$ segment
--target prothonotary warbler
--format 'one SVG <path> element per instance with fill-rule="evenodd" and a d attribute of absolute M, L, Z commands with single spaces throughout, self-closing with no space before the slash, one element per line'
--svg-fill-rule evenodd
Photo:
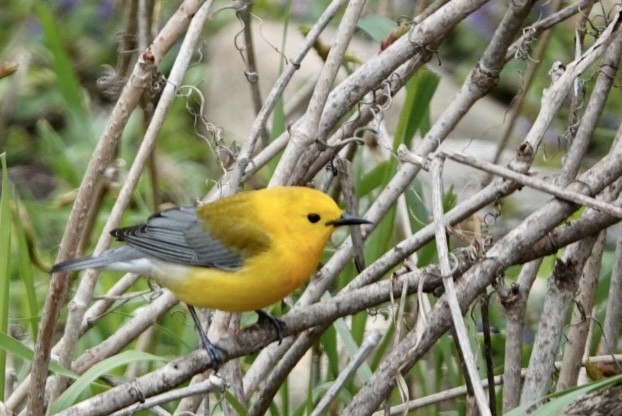
<path fill-rule="evenodd" d="M 171 290 L 177 298 L 187 304 L 201 336 L 201 340 L 216 369 L 220 361 L 216 346 L 210 342 L 201 327 L 193 306 L 233 312 L 257 311 L 261 317 L 267 317 L 280 335 L 280 321 L 260 311 L 260 309 L 279 301 L 303 284 L 317 267 L 325 245 L 337 226 L 365 224 L 370 221 L 343 213 L 332 198 L 318 190 L 302 187 L 277 187 L 268 189 L 244 192 L 193 208 L 175 208 L 152 215 L 145 223 L 112 231 L 112 235 L 126 243 L 122 246 L 105 252 L 98 256 L 71 260 L 54 265 L 51 273 L 92 268 L 136 273 L 152 277 L 161 285 Z"/>

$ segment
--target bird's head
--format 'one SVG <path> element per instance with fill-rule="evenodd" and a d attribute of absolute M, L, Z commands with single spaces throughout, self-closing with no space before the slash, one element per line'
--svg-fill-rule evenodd
<path fill-rule="evenodd" d="M 278 188 L 271 188 L 264 191 L 261 203 L 265 208 L 261 210 L 269 215 L 271 219 L 280 232 L 287 233 L 290 237 L 302 243 L 321 246 L 322 249 L 334 231 L 340 226 L 351 225 L 367 224 L 371 222 L 362 218 L 342 212 L 334 200 L 320 191 L 304 187 L 282 187 Z"/>

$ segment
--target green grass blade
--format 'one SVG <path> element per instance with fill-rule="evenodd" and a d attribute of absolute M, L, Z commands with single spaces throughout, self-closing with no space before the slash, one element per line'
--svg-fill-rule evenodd
<path fill-rule="evenodd" d="M 9 295 L 10 265 L 11 220 L 10 218 L 9 195 L 9 187 L 6 163 L 6 153 L 1 153 L 0 158 L 2 169 L 2 192 L 0 196 L 0 330 L 8 334 Z M 4 397 L 6 374 L 6 350 L 0 348 L 0 401 L 4 401 Z"/>
<path fill-rule="evenodd" d="M 237 399 L 229 390 L 225 390 L 224 396 L 226 400 L 233 408 L 238 415 L 243 416 L 247 414 L 246 407 L 239 401 Z"/>
<path fill-rule="evenodd" d="M 375 371 L 378 367 L 382 360 L 391 350 L 391 346 L 394 341 L 393 337 L 395 332 L 393 323 L 389 323 L 383 335 L 383 337 L 379 344 L 376 348 L 376 350 L 370 362 L 370 367 Z M 379 313 L 377 319 L 383 319 Z"/>
<path fill-rule="evenodd" d="M 30 257 L 26 234 L 20 220 L 16 220 L 14 225 L 17 239 L 18 251 L 19 273 L 25 288 L 25 310 L 24 314 L 27 318 L 29 323 L 32 336 L 35 341 L 38 333 L 38 323 L 39 307 L 36 296 L 35 282 L 32 264 Z"/>
<path fill-rule="evenodd" d="M 328 361 L 327 377 L 334 378 L 338 377 L 339 371 L 339 364 L 340 364 L 338 347 L 337 342 L 337 335 L 334 326 L 330 326 L 323 332 L 320 338 L 321 343 L 323 348 L 323 353 L 326 357 Z"/>
<path fill-rule="evenodd" d="M 279 391 L 279 396 L 281 400 L 280 405 L 282 412 L 279 412 L 277 407 L 273 402 L 270 408 L 270 414 L 274 416 L 281 415 L 279 414 L 286 415 L 290 414 L 289 413 L 291 399 L 290 401 L 290 395 L 289 380 L 285 379 L 281 385 Z"/>
<path fill-rule="evenodd" d="M 367 311 L 363 311 L 355 314 L 351 318 L 351 333 L 356 343 L 360 345 L 363 343 L 364 338 L 366 331 L 366 326 L 369 315 Z"/>
<path fill-rule="evenodd" d="M 88 116 L 82 94 L 79 81 L 64 44 L 58 25 L 58 21 L 47 6 L 45 2 L 36 2 L 35 10 L 45 36 L 45 42 L 52 56 L 52 66 L 57 79 L 57 86 L 73 115 L 80 120 L 86 120 Z"/>
<path fill-rule="evenodd" d="M 334 326 L 339 336 L 350 359 L 356 355 L 360 348 L 360 347 L 355 341 L 343 318 L 339 318 L 334 322 Z M 356 374 L 363 383 L 367 382 L 372 374 L 371 369 L 365 361 L 357 370 Z"/>
<path fill-rule="evenodd" d="M 108 358 L 96 364 L 82 375 L 64 392 L 58 398 L 49 408 L 48 414 L 55 414 L 65 409 L 74 404 L 80 395 L 85 389 L 89 388 L 91 384 L 101 376 L 120 366 L 126 365 L 133 362 L 149 360 L 156 361 L 166 361 L 161 357 L 138 351 L 125 351 Z"/>
<path fill-rule="evenodd" d="M 73 151 L 69 149 L 62 136 L 56 131 L 46 122 L 40 122 L 37 127 L 40 140 L 40 144 L 43 154 L 54 155 L 54 157 L 49 157 L 46 161 L 58 177 L 61 180 L 66 182 L 72 186 L 79 186 L 82 178 L 82 173 L 86 166 L 79 166 L 68 154 Z M 89 146 L 88 151 L 90 152 L 92 148 Z M 88 155 L 83 155 L 88 159 Z"/>
<path fill-rule="evenodd" d="M 0 331 L 0 351 L 5 351 L 9 352 L 15 356 L 23 359 L 32 363 L 33 357 L 33 351 L 28 347 L 19 341 L 5 333 L 7 332 Z M 71 371 L 61 366 L 53 360 L 50 364 L 50 371 L 68 378 L 77 379 L 79 376 Z"/>

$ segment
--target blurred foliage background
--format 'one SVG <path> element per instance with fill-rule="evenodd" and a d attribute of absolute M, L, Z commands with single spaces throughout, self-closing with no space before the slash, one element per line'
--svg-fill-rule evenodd
<path fill-rule="evenodd" d="M 0 64 L 15 63 L 18 69 L 0 79 L 0 153 L 5 153 L 13 220 L 8 269 L 11 295 L 7 304 L 10 334 L 31 348 L 40 310 L 48 290 L 48 269 L 53 262 L 75 194 L 92 151 L 115 100 L 100 82 L 121 64 L 123 55 L 134 51 L 119 51 L 124 29 L 124 2 L 109 0 L 82 2 L 71 0 L 42 1 L 4 2 L 0 16 Z M 162 129 L 154 158 L 155 178 L 145 174 L 134 194 L 132 206 L 123 219 L 125 224 L 134 223 L 167 204 L 190 205 L 195 198 L 202 198 L 219 178 L 228 158 L 225 149 L 234 153 L 242 138 L 230 133 L 231 126 L 221 126 L 223 148 L 214 148 L 205 140 L 196 116 L 201 112 L 201 100 L 196 94 L 180 95 Z M 460 24 L 439 49 L 435 58 L 446 80 L 459 85 L 476 64 L 505 11 L 497 2 L 490 2 Z M 547 73 L 555 61 L 570 62 L 574 55 L 575 19 L 558 25 L 552 30 L 513 132 L 515 138 L 525 134 L 539 110 L 542 90 L 551 82 Z M 433 353 L 433 358 L 416 366 L 411 373 L 422 395 L 462 384 L 461 368 L 456 364 L 454 343 L 447 336 Z M 144 349 L 165 358 L 177 357 L 195 348 L 197 335 L 180 307 L 161 321 Z M 365 20 L 357 35 L 375 50 L 380 50 L 379 40 L 388 36 L 401 16 L 414 16 L 420 3 L 406 0 L 397 2 L 369 1 Z M 259 19 L 298 27 L 315 21 L 329 1 L 257 0 L 252 11 Z M 136 112 L 125 130 L 115 165 L 108 171 L 100 218 L 105 218 L 144 131 L 144 116 Z M 126 298 L 81 339 L 78 353 L 106 339 L 139 307 L 153 295 L 143 278 L 132 287 L 137 296 Z M 197 52 L 193 63 L 184 82 L 202 89 L 211 70 L 205 64 L 211 38 L 237 22 L 229 1 L 219 1 L 214 9 L 218 9 L 204 33 L 206 48 Z M 527 60 L 514 60 L 508 65 L 492 95 L 499 105 L 508 108 L 524 85 Z M 590 156 L 597 159 L 613 138 L 620 121 L 621 95 L 613 93 L 592 145 Z M 337 332 L 345 330 L 337 325 L 326 332 L 318 348 L 328 355 L 329 366 L 321 381 L 309 379 L 318 389 L 309 395 L 310 402 L 339 372 L 343 362 L 337 352 Z M 366 246 L 366 254 L 371 262 L 401 240 L 395 217 L 388 217 Z M 367 204 L 395 166 L 395 160 L 365 172 L 366 167 L 358 165 L 357 190 Z M 427 97 L 419 97 L 417 113 L 426 114 L 412 132 L 400 135 L 400 126 L 394 126 L 396 144 L 412 141 L 415 131 L 425 132 L 432 121 L 427 108 L 438 80 L 431 75 L 413 81 L 431 87 Z M 546 144 L 551 151 L 542 155 L 542 164 L 558 167 L 565 147 L 564 134 L 569 114 L 558 113 L 558 130 L 550 129 Z M 503 365 L 503 311 L 492 299 L 493 353 L 495 367 Z M 354 316 L 349 324 L 352 339 L 359 345 L 369 322 L 384 318 L 380 307 L 375 318 L 366 313 Z M 428 214 L 419 197 L 407 195 L 413 208 L 411 224 L 415 231 L 428 221 Z M 273 409 L 273 414 L 304 414 L 310 403 L 292 403 L 286 391 L 281 394 L 282 407 Z M 612 256 L 610 249 L 605 257 L 596 303 L 605 303 Z M 417 414 L 463 414 L 464 402 L 456 398 L 449 406 L 431 407 Z M 167 20 L 179 3 L 158 1 L 156 25 Z M 549 13 L 559 2 L 539 2 L 532 12 L 531 22 Z M 434 262 L 436 254 L 433 245 L 419 252 L 419 267 Z M 15 356 L 13 366 L 19 381 L 28 373 L 28 361 Z M 99 279 L 98 293 L 105 293 L 118 277 L 106 272 Z M 265 186 L 274 166 L 263 169 L 251 182 L 252 187 Z M 272 138 L 288 127 L 277 112 L 272 122 Z M 588 38 L 606 24 L 597 16 L 587 25 Z M 140 362 L 130 374 L 141 374 L 160 364 L 156 362 Z M 535 297 L 530 311 L 531 325 L 539 319 L 538 304 L 542 300 Z M 482 327 L 477 310 L 468 316 L 475 332 Z M 345 402 L 356 392 L 357 382 L 352 382 L 341 399 Z M 533 327 L 525 333 L 525 359 L 528 355 Z M 167 75 L 172 58 L 167 57 L 159 70 Z M 342 287 L 355 272 L 353 267 L 340 278 Z M 128 377 L 126 367 L 112 371 L 119 379 Z M 547 277 L 553 264 L 552 258 L 539 274 Z M 95 223 L 92 235 L 97 237 L 104 222 Z M 383 353 L 382 348 L 370 365 L 373 371 Z M 455 195 L 449 191 L 446 200 L 447 207 L 454 203 Z M 400 117 L 407 120 L 413 109 L 404 108 Z M 514 278 L 519 268 L 512 268 L 507 275 Z M 585 76 L 588 80 L 596 74 L 596 67 Z M 387 335 L 383 349 L 391 341 Z M 238 53 L 231 44 L 231 53 Z"/>

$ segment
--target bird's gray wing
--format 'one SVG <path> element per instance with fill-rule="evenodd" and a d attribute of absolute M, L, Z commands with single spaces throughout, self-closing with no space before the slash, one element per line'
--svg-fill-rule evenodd
<path fill-rule="evenodd" d="M 226 247 L 221 241 L 208 231 L 203 221 L 197 218 L 195 208 L 174 208 L 151 216 L 144 224 L 113 230 L 111 234 L 150 257 L 174 263 L 232 270 L 242 267 L 243 257 L 240 253 Z"/>

